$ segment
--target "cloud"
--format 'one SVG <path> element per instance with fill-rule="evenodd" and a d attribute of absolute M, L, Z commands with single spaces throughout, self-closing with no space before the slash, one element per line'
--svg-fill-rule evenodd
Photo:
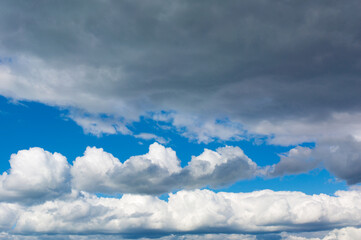
<path fill-rule="evenodd" d="M 53 154 L 40 148 L 31 148 L 28 150 L 21 150 L 16 154 L 12 154 L 10 160 L 10 168 L 9 173 L 5 172 L 0 176 L 0 201 L 11 201 L 13 200 L 26 202 L 40 200 L 40 201 L 60 196 L 65 193 L 70 191 L 70 175 L 68 162 L 65 157 L 58 153 Z"/>
<path fill-rule="evenodd" d="M 121 234 L 125 236 L 141 237 L 150 234 L 166 235 L 174 233 L 186 234 L 223 233 L 230 233 L 255 234 L 281 232 L 299 232 L 327 230 L 343 227 L 357 226 L 361 219 L 361 193 L 357 191 L 339 191 L 333 196 L 323 194 L 317 195 L 309 195 L 299 192 L 276 192 L 269 190 L 265 190 L 246 193 L 229 193 L 221 192 L 217 193 L 207 190 L 201 190 L 187 191 L 183 190 L 169 195 L 168 202 L 153 196 L 125 194 L 120 198 L 105 198 L 85 193 L 74 193 L 65 198 L 50 200 L 43 203 L 16 210 L 17 214 L 16 223 L 13 228 L 8 228 L 5 232 L 28 235 L 37 234 L 110 234 Z M 0 215 L 0 222 L 5 221 L 6 215 Z"/>
<path fill-rule="evenodd" d="M 320 162 L 320 159 L 315 159 L 312 155 L 312 149 L 305 147 L 298 146 L 285 153 L 280 155 L 280 162 L 271 166 L 269 174 L 272 176 L 280 176 L 284 175 L 297 174 L 307 172 L 317 167 Z"/>
<path fill-rule="evenodd" d="M 74 114 L 74 113 L 69 116 L 73 120 L 80 126 L 82 127 L 85 133 L 91 134 L 99 137 L 103 135 L 104 134 L 115 134 L 120 133 L 124 135 L 130 135 L 133 133 L 127 128 L 126 124 L 119 119 L 105 118 L 104 118 L 97 116 L 84 115 L 80 114 Z"/>
<path fill-rule="evenodd" d="M 162 144 L 166 144 L 170 141 L 168 140 L 167 140 L 162 137 L 160 137 L 154 134 L 148 133 L 142 133 L 134 135 L 134 137 L 145 140 L 154 140 Z"/>
<path fill-rule="evenodd" d="M 78 239 L 81 240 L 133 240 L 134 238 L 123 237 L 119 235 L 94 235 L 59 235 L 61 234 L 55 235 L 49 235 L 45 234 L 33 236 L 28 236 L 11 234 L 4 232 L 0 234 L 0 239 L 5 240 L 45 240 L 49 239 L 72 240 Z M 199 234 L 175 235 L 173 234 L 171 235 L 157 238 L 153 237 L 150 238 L 146 237 L 138 238 L 136 239 L 143 240 L 151 240 L 155 239 L 162 240 L 225 240 L 223 239 L 230 240 L 256 240 L 256 236 L 247 235 L 243 234 Z"/>
<path fill-rule="evenodd" d="M 294 3 L 284 1 L 278 4 L 272 2 L 232 1 L 222 4 L 216 1 L 205 2 L 183 1 L 170 2 L 156 1 L 140 5 L 134 1 L 108 1 L 80 3 L 66 2 L 55 6 L 46 2 L 31 4 L 22 2 L 2 1 L 0 19 L 0 49 L 3 55 L 12 59 L 9 63 L 0 65 L 0 95 L 19 100 L 38 101 L 49 105 L 82 111 L 92 115 L 110 115 L 116 119 L 125 119 L 125 123 L 137 121 L 149 112 L 174 111 L 178 117 L 173 123 L 183 135 L 200 142 L 238 138 L 248 134 L 262 134 L 273 136 L 272 143 L 285 145 L 317 140 L 321 137 L 330 135 L 359 137 L 360 93 L 360 40 L 360 6 L 356 0 L 345 3 L 334 1 L 326 4 L 321 1 Z M 87 131 L 96 133 L 104 131 L 103 124 L 95 124 L 90 128 L 78 121 Z M 229 119 L 231 124 L 216 124 L 219 119 Z M 113 129 L 104 128 L 106 133 L 115 133 Z M 188 120 L 189 116 L 195 116 L 195 120 Z M 222 131 L 215 130 L 218 126 Z"/>
<path fill-rule="evenodd" d="M 317 155 L 324 160 L 325 167 L 339 178 L 347 181 L 348 184 L 353 184 L 361 182 L 361 165 L 360 167 L 361 159 L 361 142 L 356 140 L 351 137 L 350 137 L 339 140 L 330 139 L 322 143 L 317 147 L 315 151 Z"/>
<path fill-rule="evenodd" d="M 348 184 L 355 184 L 361 182 L 361 142 L 352 137 L 349 137 L 324 140 L 320 141 L 314 148 L 302 147 L 297 147 L 292 149 L 287 153 L 281 156 L 281 161 L 270 169 L 270 175 L 276 176 L 288 174 L 292 174 L 306 172 L 318 166 L 321 162 L 325 168 L 337 177 L 348 182 Z"/>
<path fill-rule="evenodd" d="M 150 145 L 148 154 L 138 156 L 134 156 L 122 163 L 112 155 L 103 151 L 103 149 L 93 148 L 88 147 L 83 156 L 76 158 L 71 169 L 73 186 L 77 189 L 89 192 L 122 193 L 136 193 L 155 194 L 166 193 L 176 189 L 187 188 L 193 189 L 199 187 L 210 186 L 217 187 L 230 184 L 242 179 L 250 178 L 255 176 L 257 169 L 257 165 L 245 155 L 241 149 L 237 147 L 226 147 L 217 149 L 217 151 L 213 151 L 206 149 L 199 157 L 193 157 L 188 166 L 181 168 L 180 161 L 177 157 L 175 152 L 171 148 L 167 148 L 157 143 Z"/>
<path fill-rule="evenodd" d="M 347 228 L 336 229 L 329 232 L 328 232 L 326 236 L 320 238 L 316 237 L 312 237 L 310 238 L 308 237 L 296 236 L 292 234 L 285 234 L 287 233 L 282 234 L 282 239 L 285 240 L 348 240 L 359 239 L 361 236 L 361 230 L 360 228 L 350 227 L 345 227 Z"/>
<path fill-rule="evenodd" d="M 19 212 L 21 208 L 19 205 L 11 203 L 6 203 L 0 202 L 0 231 L 7 231 L 13 227 L 16 222 Z"/>

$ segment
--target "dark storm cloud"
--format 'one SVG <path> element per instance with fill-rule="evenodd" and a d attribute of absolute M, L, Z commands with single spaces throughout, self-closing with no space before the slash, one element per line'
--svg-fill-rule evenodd
<path fill-rule="evenodd" d="M 287 121 L 296 121 L 308 124 L 316 124 L 332 120 L 332 114 L 340 112 L 354 114 L 360 111 L 360 95 L 361 47 L 360 43 L 361 27 L 360 4 L 356 1 L 305 1 L 301 2 L 285 1 L 272 2 L 266 1 L 174 1 L 170 2 L 158 1 L 106 1 L 64 1 L 60 2 L 44 1 L 31 2 L 25 1 L 2 1 L 0 18 L 0 46 L 4 53 L 18 59 L 17 63 L 10 67 L 10 76 L 14 77 L 11 84 L 6 82 L 0 90 L 3 95 L 18 99 L 34 100 L 58 106 L 69 106 L 94 113 L 107 113 L 134 119 L 148 111 L 173 110 L 180 114 L 195 114 L 202 119 L 227 118 L 245 124 L 245 128 L 262 134 L 277 133 L 271 130 L 259 130 L 258 124 L 265 120 L 277 124 Z M 45 68 L 53 71 L 44 73 Z"/>

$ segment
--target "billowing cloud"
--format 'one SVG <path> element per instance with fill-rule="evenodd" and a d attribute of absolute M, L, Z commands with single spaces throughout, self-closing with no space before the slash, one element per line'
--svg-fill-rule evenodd
<path fill-rule="evenodd" d="M 138 156 L 134 156 L 122 163 L 116 158 L 109 153 L 104 152 L 103 149 L 93 148 L 87 148 L 83 156 L 79 157 L 75 160 L 71 169 L 73 186 L 78 189 L 90 192 L 123 193 L 140 193 L 153 194 L 166 193 L 173 190 L 184 188 L 194 188 L 208 186 L 216 187 L 233 183 L 238 180 L 250 178 L 255 176 L 257 169 L 257 165 L 243 153 L 241 149 L 237 147 L 226 147 L 217 149 L 217 151 L 212 151 L 207 149 L 199 156 L 193 158 L 186 167 L 180 168 L 180 161 L 177 157 L 175 152 L 171 148 L 167 148 L 157 143 L 150 145 L 148 154 Z"/>
<path fill-rule="evenodd" d="M 361 219 L 361 193 L 357 191 L 339 191 L 333 196 L 323 194 L 317 195 L 309 195 L 299 192 L 277 192 L 266 190 L 247 193 L 229 193 L 221 192 L 217 193 L 207 190 L 184 191 L 183 190 L 169 196 L 168 202 L 153 196 L 124 194 L 121 198 L 104 198 L 84 193 L 74 193 L 65 198 L 53 200 L 18 210 L 15 224 L 6 231 L 10 233 L 25 234 L 100 234 L 122 234 L 140 237 L 150 233 L 165 235 L 173 233 L 240 233 L 245 234 L 250 233 L 297 232 L 326 230 L 349 226 L 357 226 Z M 0 215 L 0 222 L 5 220 L 6 215 Z"/>
<path fill-rule="evenodd" d="M 238 139 L 248 134 L 265 134 L 272 137 L 271 142 L 285 145 L 317 140 L 321 137 L 352 135 L 360 138 L 360 70 L 360 4 L 355 0 L 346 3 L 317 1 L 296 3 L 283 1 L 278 4 L 265 1 L 229 1 L 225 3 L 214 1 L 201 2 L 187 1 L 155 1 L 141 5 L 132 1 L 107 1 L 74 2 L 66 1 L 56 6 L 45 1 L 38 4 L 31 4 L 21 1 L 2 1 L 0 19 L 0 50 L 3 58 L 10 59 L 0 64 L 0 94 L 12 99 L 36 101 L 81 112 L 86 116 L 110 116 L 114 121 L 110 128 L 108 119 L 103 125 L 80 117 L 73 119 L 88 132 L 97 134 L 128 133 L 126 124 L 136 121 L 150 112 L 173 111 L 176 115 L 171 122 L 184 136 L 203 142 L 208 142 L 215 139 Z"/>
<path fill-rule="evenodd" d="M 65 157 L 58 153 L 53 154 L 40 148 L 31 148 L 28 150 L 21 150 L 16 154 L 12 154 L 10 160 L 10 165 L 11 167 L 8 173 L 4 172 L 0 177 L 0 201 L 4 201 L 13 200 L 26 202 L 31 201 L 48 199 L 60 196 L 66 192 L 70 191 L 70 170 L 69 165 Z"/>

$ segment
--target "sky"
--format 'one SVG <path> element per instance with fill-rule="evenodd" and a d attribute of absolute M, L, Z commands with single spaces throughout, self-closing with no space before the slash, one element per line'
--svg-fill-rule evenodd
<path fill-rule="evenodd" d="M 46 1 L 5 0 L 0 2 L 0 239 L 105 239 L 216 240 L 220 239 L 349 240 L 361 238 L 361 14 L 361 4 L 357 1 L 272 1 L 256 0 L 235 1 L 176 0 L 132 1 L 128 0 Z"/>

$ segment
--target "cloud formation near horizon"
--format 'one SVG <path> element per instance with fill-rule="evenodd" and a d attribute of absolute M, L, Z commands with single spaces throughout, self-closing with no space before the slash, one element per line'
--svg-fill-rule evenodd
<path fill-rule="evenodd" d="M 217 193 L 207 190 L 201 190 L 187 191 L 183 190 L 173 194 L 169 194 L 169 200 L 165 201 L 153 196 L 124 194 L 120 199 L 114 198 L 104 198 L 82 192 L 73 191 L 73 193 L 64 197 L 25 207 L 17 204 L 0 203 L 0 222 L 2 230 L 17 234 L 101 234 L 105 233 L 118 234 L 128 234 L 140 237 L 144 232 L 165 235 L 176 232 L 184 234 L 189 233 L 264 233 L 270 233 L 288 231 L 305 231 L 324 230 L 348 226 L 357 226 L 361 219 L 361 193 L 357 191 L 338 191 L 334 197 L 323 194 L 310 196 L 300 192 L 276 192 L 269 190 L 258 191 L 247 193 Z"/>
<path fill-rule="evenodd" d="M 11 169 L 0 176 L 0 231 L 4 231 L 3 239 L 18 235 L 39 235 L 39 239 L 49 234 L 70 237 L 84 234 L 97 236 L 103 234 L 127 236 L 136 237 L 155 235 L 162 236 L 166 239 L 173 233 L 182 234 L 175 239 L 202 239 L 204 233 L 227 233 L 224 237 L 239 239 L 257 239 L 255 234 L 278 234 L 282 232 L 302 232 L 326 230 L 345 227 L 345 229 L 332 231 L 322 239 L 326 240 L 341 235 L 360 236 L 360 231 L 349 227 L 358 226 L 361 219 L 361 191 L 357 189 L 346 191 L 339 191 L 333 196 L 323 194 L 308 195 L 301 192 L 264 190 L 245 193 L 227 193 L 196 189 L 205 186 L 215 187 L 233 183 L 240 180 L 271 173 L 280 175 L 292 172 L 301 172 L 309 167 L 297 170 L 304 158 L 317 157 L 324 157 L 323 161 L 326 167 L 349 182 L 357 168 L 345 172 L 344 168 L 335 166 L 340 158 L 351 164 L 356 164 L 358 153 L 351 153 L 350 149 L 356 152 L 359 144 L 347 138 L 344 145 L 335 145 L 330 148 L 319 145 L 312 149 L 305 147 L 298 147 L 281 156 L 281 160 L 277 165 L 261 168 L 248 158 L 239 147 L 223 147 L 214 151 L 206 149 L 198 156 L 193 156 L 188 165 L 182 168 L 176 152 L 157 143 L 150 145 L 148 154 L 130 157 L 127 161 L 121 162 L 111 154 L 99 148 L 88 147 L 83 156 L 76 158 L 72 165 L 68 164 L 65 157 L 58 153 L 51 153 L 39 148 L 31 148 L 11 155 L 10 161 Z M 153 195 L 186 188 L 195 190 L 182 190 L 169 194 L 168 200 L 163 200 Z M 283 239 L 307 239 L 307 238 L 285 233 L 278 236 Z M 123 193 L 120 198 L 114 196 L 102 197 L 94 193 L 108 194 Z M 220 239 L 222 235 L 209 235 L 209 239 Z"/>

